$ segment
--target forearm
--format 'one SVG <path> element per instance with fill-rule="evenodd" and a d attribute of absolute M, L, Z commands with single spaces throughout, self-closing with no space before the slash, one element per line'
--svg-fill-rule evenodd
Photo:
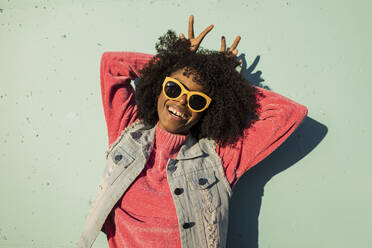
<path fill-rule="evenodd" d="M 254 152 L 251 157 L 250 162 L 251 167 L 260 162 L 282 144 L 296 129 L 303 121 L 307 114 L 307 108 L 304 106 L 288 98 L 268 90 L 260 89 L 265 96 L 260 101 L 261 108 L 258 121 L 252 125 L 252 128 L 245 130 L 245 136 L 246 138 L 258 140 L 255 143 L 255 148 L 253 148 L 250 140 L 244 139 L 244 151 L 253 150 Z"/>
<path fill-rule="evenodd" d="M 259 103 L 261 107 L 258 114 L 258 118 L 254 124 L 244 130 L 244 134 L 234 146 L 222 148 L 217 147 L 217 151 L 220 155 L 224 165 L 225 173 L 230 183 L 234 185 L 241 176 L 248 170 L 264 159 L 285 141 L 294 131 L 300 124 L 307 115 L 307 108 L 304 106 L 276 93 L 263 89 L 259 89 L 262 96 L 258 98 Z"/>
<path fill-rule="evenodd" d="M 109 144 L 112 144 L 125 128 L 136 120 L 136 115 L 137 109 L 134 96 L 134 90 L 130 83 L 133 80 L 139 76 L 139 70 L 143 68 L 153 56 L 147 54 L 128 52 L 105 52 L 102 56 L 100 69 L 101 91 L 104 111 L 108 132 Z"/>

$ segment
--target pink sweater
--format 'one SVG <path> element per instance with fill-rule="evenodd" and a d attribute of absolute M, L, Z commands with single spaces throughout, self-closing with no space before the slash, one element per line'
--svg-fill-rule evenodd
<path fill-rule="evenodd" d="M 110 248 L 129 247 L 181 247 L 176 211 L 174 206 L 166 177 L 165 167 L 169 158 L 175 157 L 186 136 L 172 134 L 165 131 L 156 126 L 154 148 L 144 170 L 118 202 L 107 219 L 103 229 L 107 235 Z M 259 89 L 263 96 L 259 98 L 260 106 L 259 119 L 251 127 L 244 130 L 244 135 L 232 146 L 221 147 L 217 145 L 216 152 L 221 158 L 227 179 L 233 187 L 241 176 L 277 148 L 299 125 L 307 114 L 307 108 L 282 96 L 267 90 Z M 113 143 L 125 128 L 136 121 L 136 114 L 137 108 L 134 97 L 134 90 L 129 82 L 139 76 L 138 70 L 148 63 L 153 56 L 141 53 L 119 52 L 105 52 L 102 57 L 100 71 L 102 100 L 108 129 L 109 145 Z"/>

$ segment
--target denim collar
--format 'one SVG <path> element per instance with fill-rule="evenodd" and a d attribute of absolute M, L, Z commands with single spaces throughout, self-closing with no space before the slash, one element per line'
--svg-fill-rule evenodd
<path fill-rule="evenodd" d="M 152 149 L 154 140 L 155 130 L 155 126 L 151 127 L 142 124 L 142 127 L 129 132 L 129 133 L 133 140 L 141 146 L 145 157 L 148 157 Z M 202 156 L 206 154 L 201 147 L 197 139 L 190 134 L 187 138 L 185 142 L 182 146 L 176 158 L 180 160 L 194 158 Z"/>

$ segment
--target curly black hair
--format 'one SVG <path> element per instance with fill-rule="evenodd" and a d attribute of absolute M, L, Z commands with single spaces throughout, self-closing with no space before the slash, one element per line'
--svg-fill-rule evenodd
<path fill-rule="evenodd" d="M 196 52 L 190 51 L 190 42 L 187 40 L 182 40 L 177 37 L 174 31 L 168 29 L 168 32 L 160 37 L 156 45 L 157 54 L 152 59 L 140 72 L 141 76 L 136 87 L 135 97 L 138 107 L 137 117 L 146 124 L 153 126 L 158 122 L 157 105 L 157 99 L 161 92 L 162 84 L 164 78 L 172 73 L 181 69 L 185 69 L 194 76 L 194 80 L 203 87 L 207 95 L 211 97 L 212 101 L 208 109 L 205 110 L 201 118 L 190 130 L 191 134 L 197 138 L 209 138 L 214 140 L 222 146 L 228 145 L 234 143 L 243 134 L 243 130 L 254 122 L 259 106 L 257 100 L 258 94 L 257 89 L 250 84 L 235 68 L 239 65 L 238 59 L 234 56 L 228 56 L 228 52 L 213 51 L 201 48 Z"/>

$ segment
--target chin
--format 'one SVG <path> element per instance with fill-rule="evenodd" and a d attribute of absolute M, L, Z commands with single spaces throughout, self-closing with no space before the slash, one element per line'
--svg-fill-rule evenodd
<path fill-rule="evenodd" d="M 173 134 L 177 134 L 184 135 L 188 134 L 189 131 L 186 128 L 176 127 L 172 125 L 162 125 L 163 129 Z"/>
<path fill-rule="evenodd" d="M 181 120 L 171 115 L 165 107 L 164 111 L 165 110 L 159 118 L 159 127 L 168 132 L 175 134 L 180 134 L 185 135 L 189 133 L 188 126 L 187 128 L 188 120 Z"/>

